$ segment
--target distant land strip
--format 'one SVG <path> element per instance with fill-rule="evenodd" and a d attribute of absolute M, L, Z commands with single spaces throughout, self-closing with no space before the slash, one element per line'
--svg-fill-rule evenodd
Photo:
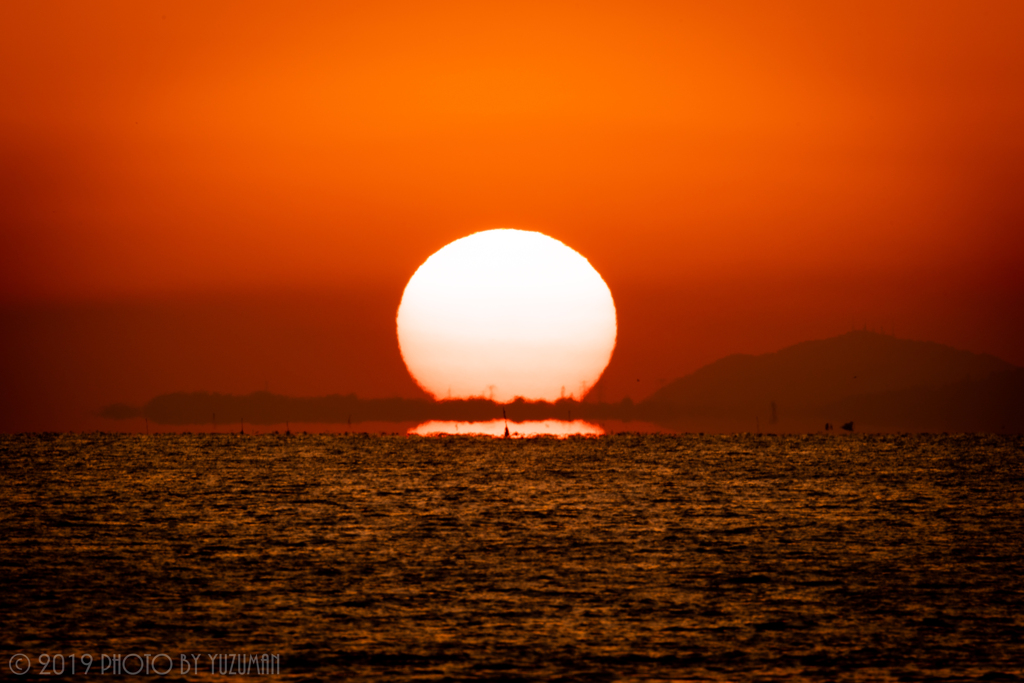
<path fill-rule="evenodd" d="M 1024 371 L 1019 370 L 976 381 L 964 381 L 947 386 L 867 394 L 824 405 L 797 405 L 768 401 L 723 404 L 677 403 L 653 398 L 636 404 L 627 398 L 618 403 L 579 402 L 568 398 L 554 402 L 516 400 L 505 405 L 482 399 L 433 401 L 428 399 L 360 399 L 355 394 L 318 397 L 289 397 L 261 391 L 242 396 L 205 392 L 183 392 L 160 395 L 140 407 L 119 403 L 101 409 L 100 416 L 115 420 L 144 418 L 165 426 L 219 425 L 243 422 L 255 425 L 274 425 L 287 423 L 355 424 L 364 422 L 487 421 L 503 417 L 516 422 L 531 420 L 643 421 L 677 431 L 720 433 L 749 432 L 804 433 L 839 429 L 842 424 L 853 423 L 860 432 L 951 432 L 1024 434 Z"/>
<path fill-rule="evenodd" d="M 483 421 L 501 418 L 504 413 L 512 421 L 555 419 L 573 419 L 596 420 L 616 419 L 630 421 L 639 418 L 636 407 L 629 398 L 615 404 L 577 402 L 568 398 L 554 402 L 516 400 L 503 405 L 486 399 L 462 399 L 439 401 L 397 398 L 375 399 L 360 399 L 355 394 L 318 397 L 289 397 L 261 391 L 245 395 L 233 395 L 204 392 L 179 392 L 158 396 L 139 408 L 119 403 L 108 406 L 99 411 L 102 417 L 119 420 L 144 417 L 162 425 L 226 424 L 241 421 L 258 425 L 282 424 L 286 422 L 335 424 L 366 422 L 420 422 L 430 420 Z"/>
<path fill-rule="evenodd" d="M 167 426 L 235 423 L 241 421 L 261 425 L 296 423 L 339 424 L 365 422 L 486 421 L 501 418 L 503 409 L 510 421 L 558 419 L 638 421 L 662 426 L 673 431 L 801 433 L 835 430 L 851 424 L 859 432 L 955 432 L 1024 434 L 1024 370 L 992 356 L 968 352 L 935 343 L 907 340 L 864 331 L 854 331 L 834 338 L 803 342 L 766 355 L 730 355 L 672 382 L 641 402 L 602 403 L 564 399 L 553 402 L 517 400 L 503 405 L 482 398 L 438 401 L 427 399 L 362 399 L 353 394 L 321 397 L 288 397 L 261 391 L 242 396 L 203 392 L 163 394 L 140 406 L 114 404 L 101 409 L 100 416 L 117 420 L 143 418 Z"/>

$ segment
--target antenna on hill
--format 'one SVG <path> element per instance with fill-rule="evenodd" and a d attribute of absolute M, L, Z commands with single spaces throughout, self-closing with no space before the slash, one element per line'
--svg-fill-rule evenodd
<path fill-rule="evenodd" d="M 504 432 L 504 438 L 509 438 L 510 435 L 507 423 L 507 417 L 506 412 L 504 406 L 502 410 L 505 427 Z"/>

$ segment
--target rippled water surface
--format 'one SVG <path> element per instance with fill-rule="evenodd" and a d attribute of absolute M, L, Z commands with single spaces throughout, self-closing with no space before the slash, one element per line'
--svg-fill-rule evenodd
<path fill-rule="evenodd" d="M 422 680 L 904 680 L 945 679 L 1019 680 L 1024 673 L 1024 439 L 1008 437 L 780 437 L 616 436 L 568 440 L 335 436 L 214 436 L 1 435 L 0 678 L 7 678 L 10 653 L 279 653 L 281 679 Z"/>

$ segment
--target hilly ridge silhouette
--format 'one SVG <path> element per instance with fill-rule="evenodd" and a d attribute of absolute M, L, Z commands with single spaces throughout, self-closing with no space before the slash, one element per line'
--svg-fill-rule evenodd
<path fill-rule="evenodd" d="M 705 431 L 750 431 L 758 427 L 767 431 L 807 431 L 823 429 L 825 423 L 853 422 L 870 431 L 1021 431 L 1024 408 L 1024 371 L 991 355 L 973 353 L 930 342 L 908 340 L 866 331 L 853 331 L 834 338 L 799 343 L 776 352 L 756 356 L 739 354 L 725 357 L 663 387 L 641 404 L 644 413 L 659 423 L 678 428 L 700 428 Z M 778 421 L 772 424 L 773 403 Z"/>

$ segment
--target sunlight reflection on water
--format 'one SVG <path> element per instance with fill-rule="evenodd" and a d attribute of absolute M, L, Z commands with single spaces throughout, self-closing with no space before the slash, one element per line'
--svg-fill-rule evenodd
<path fill-rule="evenodd" d="M 581 420 L 567 421 L 555 420 L 514 422 L 497 419 L 483 422 L 437 421 L 428 421 L 410 429 L 407 434 L 424 436 L 441 434 L 478 435 L 485 436 L 504 437 L 506 424 L 510 435 L 516 437 L 525 437 L 545 435 L 563 437 L 579 435 L 590 436 L 600 436 L 605 433 L 603 427 Z"/>

